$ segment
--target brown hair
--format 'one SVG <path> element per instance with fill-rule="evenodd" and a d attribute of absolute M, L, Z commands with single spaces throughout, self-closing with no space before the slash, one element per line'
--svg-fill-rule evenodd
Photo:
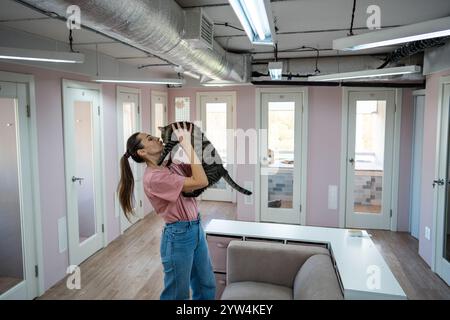
<path fill-rule="evenodd" d="M 145 161 L 137 153 L 138 150 L 143 148 L 141 141 L 138 137 L 139 131 L 130 136 L 127 141 L 127 149 L 125 153 L 120 160 L 120 167 L 121 175 L 117 190 L 119 198 L 120 204 L 124 213 L 126 218 L 130 221 L 131 216 L 134 215 L 133 207 L 134 197 L 133 191 L 134 189 L 134 179 L 132 171 L 129 162 L 128 158 L 131 157 L 135 162 L 140 163 Z"/>

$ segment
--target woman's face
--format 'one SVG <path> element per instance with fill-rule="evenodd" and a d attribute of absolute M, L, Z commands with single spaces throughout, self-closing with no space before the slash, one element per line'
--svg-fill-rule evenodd
<path fill-rule="evenodd" d="M 155 156 L 159 157 L 164 147 L 162 141 L 158 138 L 146 133 L 139 133 L 138 136 L 138 140 L 139 138 L 144 149 L 141 149 L 137 151 L 140 156 L 145 159 L 154 158 Z"/>

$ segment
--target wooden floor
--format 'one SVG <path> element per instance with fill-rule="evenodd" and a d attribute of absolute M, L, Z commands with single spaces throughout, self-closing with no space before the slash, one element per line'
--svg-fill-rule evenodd
<path fill-rule="evenodd" d="M 69 290 L 66 286 L 66 278 L 47 291 L 40 299 L 159 299 L 159 295 L 162 289 L 163 279 L 163 273 L 159 253 L 160 237 L 163 225 L 161 218 L 154 215 L 149 215 L 140 222 L 133 226 L 104 249 L 92 256 L 81 265 L 81 290 Z M 409 299 L 450 299 L 450 288 L 436 275 L 430 269 L 417 253 L 419 242 L 406 233 L 396 233 L 388 231 L 369 231 L 377 247 L 384 257 L 407 295 Z M 199 204 L 204 226 L 212 219 L 236 219 L 236 207 L 231 204 L 204 201 Z"/>
<path fill-rule="evenodd" d="M 409 299 L 450 299 L 450 287 L 432 271 L 422 258 L 418 254 L 418 240 L 414 238 L 408 233 L 376 230 L 368 230 L 377 248 L 381 253 L 397 279 Z"/>
<path fill-rule="evenodd" d="M 18 284 L 24 280 L 22 279 L 12 277 L 8 277 L 0 276 L 0 295 L 4 293 Z"/>

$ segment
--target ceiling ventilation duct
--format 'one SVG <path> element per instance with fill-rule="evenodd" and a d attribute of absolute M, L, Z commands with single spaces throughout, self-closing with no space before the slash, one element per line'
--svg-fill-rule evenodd
<path fill-rule="evenodd" d="M 78 5 L 81 11 L 81 24 L 108 36 L 165 59 L 176 65 L 182 66 L 184 70 L 193 71 L 215 80 L 222 80 L 236 82 L 246 82 L 249 76 L 250 64 L 249 56 L 233 54 L 227 52 L 213 40 L 212 29 L 207 26 L 211 22 L 202 12 L 198 13 L 184 10 L 173 0 L 134 0 L 122 1 L 100 0 L 20 0 L 20 2 L 48 12 L 52 12 L 65 17 L 67 8 L 72 5 Z M 197 26 L 200 36 L 199 41 L 192 41 L 192 32 Z M 197 16 L 200 21 L 191 21 L 192 16 Z"/>

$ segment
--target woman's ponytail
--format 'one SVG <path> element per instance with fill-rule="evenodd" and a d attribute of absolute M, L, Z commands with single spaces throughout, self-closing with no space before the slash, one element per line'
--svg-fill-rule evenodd
<path fill-rule="evenodd" d="M 120 162 L 120 179 L 117 190 L 120 204 L 126 218 L 130 221 L 132 216 L 134 213 L 133 202 L 134 204 L 134 180 L 133 173 L 130 166 L 128 158 L 131 157 L 135 162 L 140 163 L 145 161 L 137 154 L 137 150 L 143 148 L 138 137 L 139 132 L 131 135 L 127 141 L 127 149 L 125 154 L 121 157 Z"/>
<path fill-rule="evenodd" d="M 121 175 L 118 187 L 118 193 L 120 204 L 125 215 L 129 221 L 134 213 L 133 209 L 134 193 L 133 195 L 134 187 L 134 179 L 132 171 L 129 162 L 128 158 L 124 154 L 120 160 L 120 169 Z"/>

